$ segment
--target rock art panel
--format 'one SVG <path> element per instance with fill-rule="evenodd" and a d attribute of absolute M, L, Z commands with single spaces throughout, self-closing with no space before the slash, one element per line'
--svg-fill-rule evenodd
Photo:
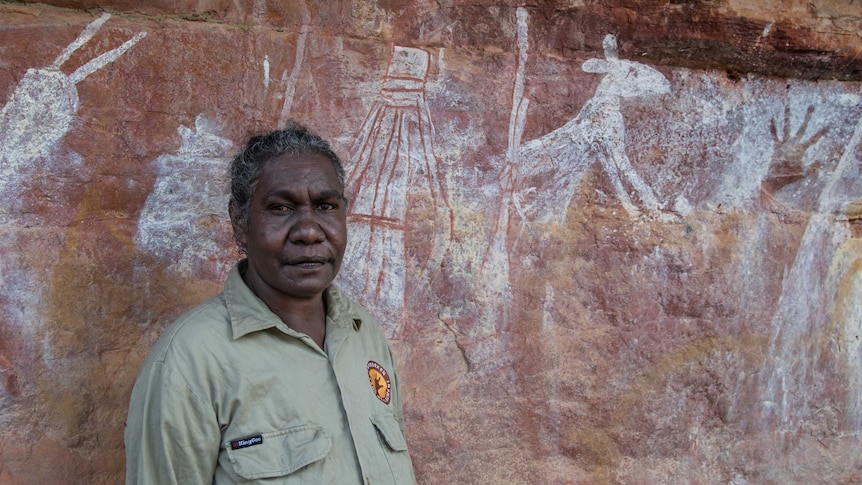
<path fill-rule="evenodd" d="M 105 32 L 105 15 L 79 32 L 67 18 L 86 14 L 35 4 L 0 5 L 2 81 L 10 96 L 0 118 L 0 184 L 8 195 L 0 216 L 0 483 L 122 482 L 122 430 L 128 387 L 148 347 L 177 314 L 219 290 L 224 270 L 237 258 L 227 222 L 224 172 L 234 141 L 294 118 L 327 131 L 348 170 L 351 248 L 339 281 L 378 316 L 392 340 L 403 382 L 408 438 L 420 483 L 859 483 L 862 479 L 862 400 L 860 291 L 862 198 L 859 137 L 862 108 L 853 34 L 862 17 L 850 3 L 776 11 L 747 2 L 745 15 L 697 2 L 540 5 L 454 3 L 443 8 L 383 3 L 285 5 L 256 1 L 146 7 L 149 18 L 126 2 L 99 4 L 127 23 L 128 32 Z M 25 59 L 30 41 L 65 23 L 63 38 L 44 41 L 57 49 L 40 62 Z M 129 51 L 145 69 L 126 70 Z M 781 79 L 777 74 L 804 71 L 804 79 Z"/>

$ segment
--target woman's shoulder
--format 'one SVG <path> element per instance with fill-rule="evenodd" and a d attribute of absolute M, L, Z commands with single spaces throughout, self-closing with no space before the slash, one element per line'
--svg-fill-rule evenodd
<path fill-rule="evenodd" d="M 229 313 L 222 293 L 212 297 L 189 310 L 164 329 L 151 352 L 157 360 L 169 360 L 172 356 L 190 357 L 205 351 L 210 352 L 214 347 L 230 342 L 231 338 Z"/>

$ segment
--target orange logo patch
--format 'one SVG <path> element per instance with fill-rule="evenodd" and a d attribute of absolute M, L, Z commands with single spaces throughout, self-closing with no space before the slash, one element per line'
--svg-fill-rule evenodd
<path fill-rule="evenodd" d="M 376 397 L 385 404 L 389 404 L 391 399 L 391 383 L 389 374 L 381 365 L 373 361 L 369 361 L 367 364 L 367 371 L 373 391 Z"/>

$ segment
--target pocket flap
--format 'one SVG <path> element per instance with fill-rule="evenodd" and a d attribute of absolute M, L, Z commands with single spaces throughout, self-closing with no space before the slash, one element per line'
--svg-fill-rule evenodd
<path fill-rule="evenodd" d="M 237 474 L 246 479 L 251 479 L 277 477 L 287 475 L 324 458 L 328 454 L 331 447 L 331 440 L 320 425 L 310 422 L 303 425 L 295 426 L 282 430 L 261 434 L 261 442 L 250 446 L 237 449 L 233 449 L 230 442 L 225 443 L 227 454 Z"/>
<path fill-rule="evenodd" d="M 377 430 L 392 451 L 407 451 L 407 446 L 406 440 L 401 428 L 400 422 L 397 417 L 391 414 L 378 414 L 371 416 L 371 420 Z"/>

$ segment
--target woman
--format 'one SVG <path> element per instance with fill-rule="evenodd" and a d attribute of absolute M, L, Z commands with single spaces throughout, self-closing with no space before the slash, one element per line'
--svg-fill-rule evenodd
<path fill-rule="evenodd" d="M 184 315 L 163 333 L 145 362 L 132 393 L 126 431 L 127 483 L 232 483 L 264 480 L 268 483 L 414 483 L 413 471 L 405 440 L 400 392 L 391 351 L 375 319 L 331 284 L 340 267 L 347 241 L 344 172 L 339 158 L 324 140 L 292 121 L 283 129 L 252 138 L 231 163 L 230 217 L 240 252 L 247 256 L 230 271 L 223 292 Z"/>

